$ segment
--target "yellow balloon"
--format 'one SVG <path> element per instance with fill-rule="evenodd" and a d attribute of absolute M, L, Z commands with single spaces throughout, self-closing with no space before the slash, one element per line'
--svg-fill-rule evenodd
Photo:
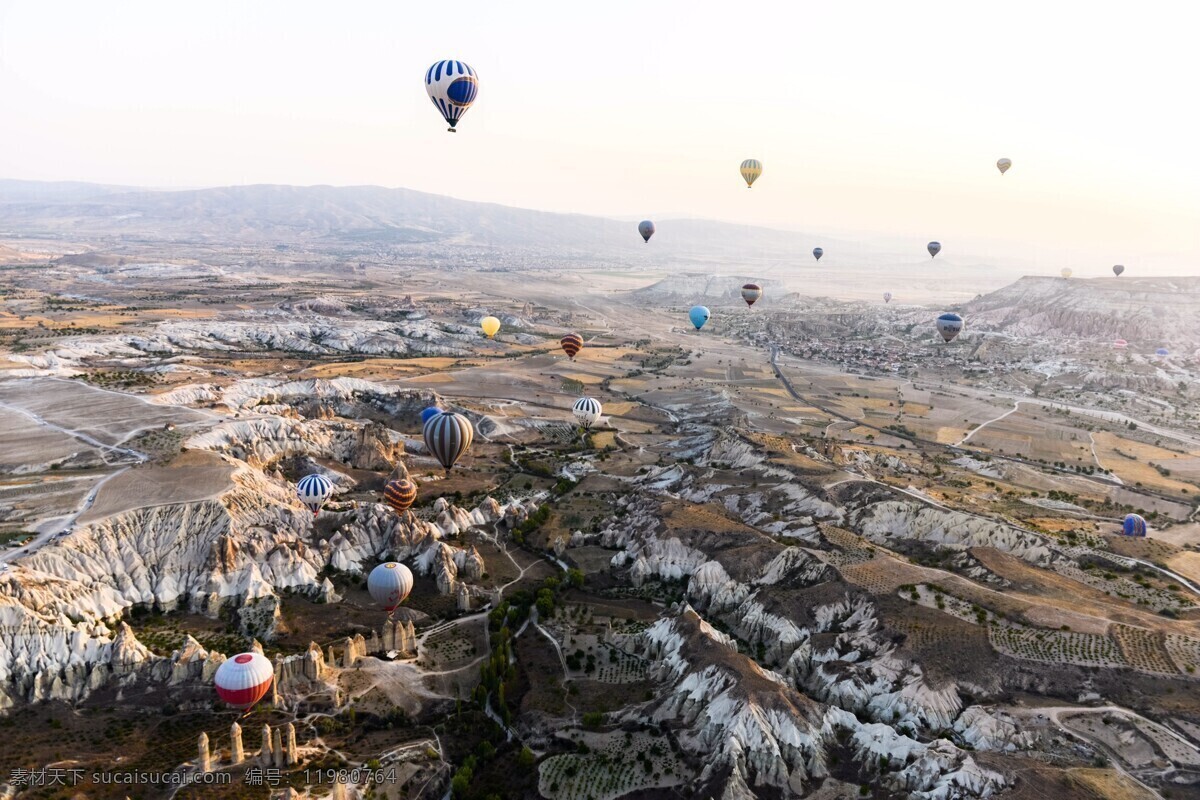
<path fill-rule="evenodd" d="M 480 325 L 483 331 L 488 338 L 492 338 L 499 330 L 501 326 L 500 320 L 493 316 L 489 316 L 482 319 Z"/>
<path fill-rule="evenodd" d="M 1061 274 L 1064 279 L 1069 279 L 1072 275 L 1074 271 L 1070 268 L 1064 268 L 1061 270 Z"/>
<path fill-rule="evenodd" d="M 743 161 L 740 168 L 740 172 L 748 187 L 751 188 L 756 179 L 761 175 L 763 170 L 762 163 L 756 159 L 748 159 Z"/>

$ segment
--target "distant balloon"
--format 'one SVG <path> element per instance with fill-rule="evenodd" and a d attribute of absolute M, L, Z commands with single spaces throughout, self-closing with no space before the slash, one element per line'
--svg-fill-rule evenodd
<path fill-rule="evenodd" d="M 813 251 L 814 258 L 818 261 L 820 260 L 824 253 L 823 248 L 819 247 L 815 247 Z"/>
<path fill-rule="evenodd" d="M 421 422 L 423 426 L 429 419 L 438 414 L 443 413 L 443 410 L 435 406 L 425 408 L 421 413 Z"/>
<path fill-rule="evenodd" d="M 494 337 L 501 327 L 501 323 L 499 319 L 493 316 L 487 316 L 481 320 L 480 325 L 482 330 L 489 339 Z"/>
<path fill-rule="evenodd" d="M 885 292 L 883 296 L 885 304 L 890 302 L 893 296 L 891 292 Z"/>
<path fill-rule="evenodd" d="M 386 610 L 390 615 L 409 595 L 413 586 L 413 575 L 407 566 L 397 562 L 386 562 L 376 566 L 368 576 L 368 591 L 372 599 Z"/>
<path fill-rule="evenodd" d="M 221 700 L 233 707 L 244 710 L 250 709 L 266 696 L 274 680 L 274 668 L 272 662 L 259 652 L 245 652 L 226 659 L 218 668 L 214 677 L 215 689 Z"/>
<path fill-rule="evenodd" d="M 710 312 L 708 308 L 704 306 L 698 305 L 691 308 L 689 312 L 689 319 L 698 331 L 705 325 L 710 318 Z"/>
<path fill-rule="evenodd" d="M 1063 268 L 1060 272 L 1061 276 L 1065 279 L 1069 279 L 1073 274 L 1073 270 L 1070 268 Z"/>
<path fill-rule="evenodd" d="M 583 339 L 577 334 L 572 333 L 565 336 L 560 339 L 560 346 L 572 362 L 584 346 Z"/>
<path fill-rule="evenodd" d="M 653 222 L 649 220 L 644 220 L 638 224 L 638 230 L 646 243 L 647 243 L 656 230 L 656 228 Z"/>
<path fill-rule="evenodd" d="M 931 257 L 935 257 L 940 251 L 942 247 L 940 243 L 936 241 L 932 241 L 927 244 L 927 249 L 931 256 Z"/>
<path fill-rule="evenodd" d="M 752 188 L 753 184 L 763 172 L 762 163 L 756 159 L 747 159 L 742 162 L 740 169 L 741 175 L 746 182 L 748 188 Z"/>
<path fill-rule="evenodd" d="M 936 325 L 937 331 L 941 335 L 945 342 L 949 342 L 956 338 L 962 330 L 964 326 L 964 322 L 961 316 L 957 314 L 948 312 L 943 314 L 937 318 Z"/>
<path fill-rule="evenodd" d="M 402 478 L 390 481 L 385 484 L 383 492 L 385 502 L 400 515 L 411 508 L 416 499 L 418 487 L 413 481 L 407 478 Z"/>
<path fill-rule="evenodd" d="M 1117 264 L 1119 265 L 1113 265 L 1112 270 L 1114 275 L 1119 277 L 1125 270 L 1125 266 Z"/>
<path fill-rule="evenodd" d="M 1128 346 L 1128 342 L 1124 339 L 1118 338 L 1113 343 L 1114 348 L 1125 348 Z"/>
<path fill-rule="evenodd" d="M 1124 536 L 1137 537 L 1145 537 L 1147 534 L 1147 522 L 1141 515 L 1135 514 L 1128 514 L 1124 519 L 1122 533 Z"/>
<path fill-rule="evenodd" d="M 574 403 L 572 411 L 579 423 L 581 428 L 585 430 L 590 429 L 600 418 L 602 414 L 602 404 L 597 400 L 590 397 L 581 397 Z"/>
<path fill-rule="evenodd" d="M 1012 163 L 1011 159 L 1007 158 L 1000 158 L 996 163 L 996 165 L 1002 175 L 1011 167 Z"/>
<path fill-rule="evenodd" d="M 305 476 L 298 481 L 296 486 L 297 496 L 312 512 L 316 516 L 326 502 L 332 495 L 334 488 L 333 483 L 323 475 L 314 473 Z"/>
<path fill-rule="evenodd" d="M 423 433 L 425 444 L 430 453 L 435 457 L 448 473 L 460 457 L 471 445 L 473 438 L 473 428 L 468 418 L 460 414 L 446 411 L 431 418 L 424 424 Z"/>
<path fill-rule="evenodd" d="M 1155 355 L 1160 357 L 1164 357 L 1169 355 L 1169 351 L 1167 348 L 1161 347 L 1156 349 Z"/>
<path fill-rule="evenodd" d="M 461 61 L 451 60 L 444 60 L 435 63 L 427 71 L 425 80 L 427 92 L 433 103 L 449 125 L 448 132 L 455 132 L 457 123 L 476 99 L 479 83 L 477 74 L 471 67 Z"/>
<path fill-rule="evenodd" d="M 741 289 L 741 295 L 747 304 L 752 307 L 755 302 L 761 298 L 763 291 L 759 285 L 752 283 L 746 283 Z"/>

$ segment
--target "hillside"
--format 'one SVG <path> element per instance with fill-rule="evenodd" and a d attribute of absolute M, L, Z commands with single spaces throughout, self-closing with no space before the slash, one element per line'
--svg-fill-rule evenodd
<path fill-rule="evenodd" d="M 463 200 L 401 188 L 258 185 L 175 191 L 160 191 L 81 184 L 43 184 L 25 181 L 0 181 L 0 230 L 19 236 L 60 236 L 212 243 L 333 245 L 342 244 L 459 244 L 503 248 L 535 248 L 568 254 L 655 258 L 719 260 L 752 251 L 760 258 L 788 260 L 812 247 L 808 237 L 795 233 L 702 220 L 658 220 L 659 231 L 649 246 L 643 243 L 632 223 L 592 216 L 552 213 Z"/>
<path fill-rule="evenodd" d="M 1200 343 L 1200 277 L 1108 278 L 1086 280 L 1039 277 L 1024 277 L 1012 284 L 965 304 L 965 315 L 976 325 L 1025 337 L 1041 336 L 1111 340 L 1119 338 L 1147 346 L 1166 346 L 1177 350 L 1182 345 Z"/>

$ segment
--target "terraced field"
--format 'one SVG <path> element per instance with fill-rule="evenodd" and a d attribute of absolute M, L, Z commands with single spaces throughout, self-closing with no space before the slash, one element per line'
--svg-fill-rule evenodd
<path fill-rule="evenodd" d="M 1124 659 L 1134 668 L 1144 672 L 1172 675 L 1177 674 L 1180 670 L 1173 662 L 1165 647 L 1163 634 L 1142 628 L 1120 624 L 1114 624 L 1110 631 Z"/>
<path fill-rule="evenodd" d="M 552 800 L 612 800 L 635 790 L 662 789 L 680 784 L 691 776 L 691 772 L 668 747 L 665 738 L 653 738 L 645 734 L 623 736 L 614 733 L 586 737 L 589 753 L 557 755 L 547 759 L 540 765 L 538 789 L 541 795 Z"/>

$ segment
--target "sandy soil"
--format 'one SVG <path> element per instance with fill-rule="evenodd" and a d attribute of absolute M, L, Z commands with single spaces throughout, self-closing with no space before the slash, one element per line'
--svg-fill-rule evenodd
<path fill-rule="evenodd" d="M 214 453 L 203 451 L 191 451 L 183 454 L 166 467 L 144 466 L 134 468 L 114 477 L 102 486 L 92 507 L 78 518 L 81 524 L 132 509 L 172 503 L 187 503 L 213 497 L 230 487 L 233 468 Z"/>

